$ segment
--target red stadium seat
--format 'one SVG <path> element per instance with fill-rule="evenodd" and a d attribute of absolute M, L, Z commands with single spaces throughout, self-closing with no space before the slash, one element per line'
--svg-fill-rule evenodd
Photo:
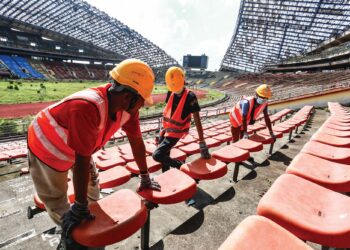
<path fill-rule="evenodd" d="M 283 174 L 276 180 L 267 192 L 261 199 L 257 208 L 257 213 L 272 220 L 286 229 L 301 239 L 314 242 L 325 246 L 341 248 L 350 248 L 350 222 L 349 218 L 350 210 L 350 197 L 343 195 L 291 174 Z"/>
<path fill-rule="evenodd" d="M 329 189 L 340 192 L 350 192 L 350 170 L 349 165 L 334 162 L 311 155 L 303 153 L 299 153 L 293 160 L 288 167 L 286 171 L 288 173 L 296 175 L 313 182 L 323 186 Z"/>
<path fill-rule="evenodd" d="M 216 136 L 212 137 L 213 138 L 221 142 L 221 143 L 228 142 L 232 141 L 232 136 L 230 135 L 228 135 L 224 133 L 222 134 L 220 134 Z"/>
<path fill-rule="evenodd" d="M 242 149 L 239 148 L 232 145 L 229 145 L 213 152 L 212 155 L 215 158 L 224 162 L 240 162 L 244 161 L 248 159 L 250 155 L 249 156 L 249 151 Z"/>
<path fill-rule="evenodd" d="M 321 143 L 339 147 L 345 147 L 349 148 L 350 146 L 350 139 L 348 138 L 333 136 L 325 133 L 317 132 L 311 137 L 312 142 L 313 141 L 316 141 Z"/>
<path fill-rule="evenodd" d="M 227 171 L 227 167 L 226 164 L 212 157 L 211 159 L 204 159 L 200 158 L 193 161 L 189 163 L 187 163 L 181 166 L 180 170 L 184 172 L 190 176 L 194 179 L 199 180 L 207 180 L 216 179 L 226 175 Z"/>
<path fill-rule="evenodd" d="M 192 197 L 196 192 L 196 182 L 190 177 L 181 171 L 173 168 L 153 178 L 161 185 L 161 191 L 156 191 L 148 189 L 143 190 L 137 193 L 141 196 L 152 203 L 159 204 L 173 204 L 181 202 L 186 200 Z"/>
<path fill-rule="evenodd" d="M 146 159 L 148 170 L 151 173 L 155 172 L 161 169 L 161 165 L 160 163 L 155 161 L 152 156 L 147 156 Z M 126 164 L 126 169 L 130 171 L 132 173 L 137 174 L 141 173 L 139 171 L 139 169 L 135 161 L 133 161 Z"/>
<path fill-rule="evenodd" d="M 89 208 L 92 214 L 93 214 L 97 217 L 93 220 L 85 220 L 74 229 L 72 235 L 75 241 L 82 245 L 90 247 L 99 247 L 113 244 L 127 238 L 139 230 L 145 223 L 147 219 L 147 211 L 146 207 L 138 195 L 132 191 L 127 189 L 122 189 L 96 202 L 89 204 Z"/>
<path fill-rule="evenodd" d="M 125 165 L 125 160 L 120 156 L 116 156 L 110 159 L 104 160 L 99 160 L 95 162 L 97 168 L 101 170 L 106 170 L 116 166 L 121 166 Z"/>
<path fill-rule="evenodd" d="M 339 125 L 330 123 L 325 123 L 324 126 L 328 128 L 334 129 L 335 130 L 346 131 L 350 131 L 350 125 L 344 126 Z"/>
<path fill-rule="evenodd" d="M 254 142 L 259 142 L 263 144 L 270 144 L 274 143 L 274 141 L 270 135 L 265 135 L 258 133 L 256 134 L 255 134 L 249 137 L 249 140 L 256 141 Z"/>
<path fill-rule="evenodd" d="M 350 148 L 347 148 L 337 147 L 329 145 L 314 141 L 309 141 L 309 142 L 305 144 L 301 152 L 302 152 L 317 156 L 324 159 L 337 162 L 346 164 L 350 164 Z"/>
<path fill-rule="evenodd" d="M 100 188 L 102 189 L 107 188 L 111 188 L 116 187 L 125 183 L 130 180 L 131 176 L 131 173 L 123 167 L 114 167 L 103 172 L 99 172 L 99 180 Z"/>
<path fill-rule="evenodd" d="M 310 247 L 291 233 L 285 229 L 274 222 L 264 217 L 260 216 L 253 215 L 248 217 L 241 222 L 229 236 L 225 241 L 219 248 L 219 250 L 277 250 L 281 249 L 296 250 L 312 250 L 312 248 Z"/>
<path fill-rule="evenodd" d="M 248 150 L 250 152 L 257 152 L 262 150 L 263 149 L 263 145 L 262 143 L 253 141 L 249 139 L 242 139 L 238 141 L 232 144 L 232 145 L 241 149 Z"/>

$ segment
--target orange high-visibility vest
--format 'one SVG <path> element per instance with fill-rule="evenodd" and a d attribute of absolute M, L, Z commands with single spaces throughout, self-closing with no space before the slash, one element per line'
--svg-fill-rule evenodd
<path fill-rule="evenodd" d="M 174 93 L 172 93 L 165 108 L 164 107 L 162 125 L 163 127 L 161 131 L 161 135 L 167 137 L 181 138 L 182 137 L 187 134 L 190 128 L 190 123 L 192 115 L 190 114 L 184 119 L 183 120 L 181 116 L 187 96 L 188 96 L 189 91 L 186 87 L 184 91 L 184 92 L 175 111 L 171 117 L 172 110 L 172 106 L 174 97 Z"/>
<path fill-rule="evenodd" d="M 107 91 L 111 84 L 107 84 L 105 85 L 88 89 L 75 93 L 52 105 L 39 112 L 31 124 L 28 129 L 28 146 L 32 153 L 44 163 L 56 170 L 61 172 L 66 171 L 75 165 L 75 153 L 73 149 L 69 147 L 67 143 L 68 131 L 67 129 L 59 125 L 50 112 L 51 109 L 59 105 L 66 105 L 66 101 L 78 99 L 88 101 L 97 106 L 99 114 L 100 120 L 98 128 L 98 138 L 95 145 L 95 151 L 102 147 L 110 139 L 105 137 L 105 129 L 108 117 L 108 104 Z M 116 130 L 131 117 L 127 112 L 122 112 L 122 118 L 117 120 Z M 83 127 L 84 123 L 80 126 Z"/>
<path fill-rule="evenodd" d="M 237 128 L 241 126 L 242 124 L 242 111 L 240 106 L 240 102 L 239 102 L 237 103 L 236 103 L 229 114 L 230 121 L 233 127 Z M 255 98 L 253 97 L 247 97 L 243 99 L 249 101 L 249 109 L 246 120 L 248 125 L 250 123 L 252 116 L 252 111 L 255 104 Z M 254 111 L 253 118 L 255 121 L 257 118 L 263 111 L 267 105 L 267 103 L 263 103 L 265 104 L 259 105 L 257 106 Z"/>

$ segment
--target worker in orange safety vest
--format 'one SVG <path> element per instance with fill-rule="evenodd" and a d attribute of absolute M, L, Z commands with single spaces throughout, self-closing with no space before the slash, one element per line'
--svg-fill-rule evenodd
<path fill-rule="evenodd" d="M 166 105 L 163 111 L 162 128 L 159 135 L 158 148 L 153 152 L 153 157 L 155 161 L 162 163 L 163 171 L 167 171 L 171 165 L 171 167 L 180 168 L 183 163 L 179 160 L 174 159 L 170 157 L 170 152 L 171 150 L 181 138 L 188 134 L 191 124 L 192 113 L 193 115 L 198 134 L 200 151 L 201 151 L 201 157 L 208 159 L 211 157 L 203 136 L 203 130 L 199 114 L 200 108 L 197 98 L 194 92 L 191 91 L 185 87 L 185 73 L 180 67 L 171 67 L 166 71 L 165 80 L 168 90 L 166 101 Z"/>
<path fill-rule="evenodd" d="M 272 138 L 276 141 L 276 138 L 273 132 L 270 119 L 268 113 L 268 99 L 272 97 L 271 88 L 266 84 L 262 84 L 255 89 L 256 96 L 246 97 L 236 103 L 229 114 L 230 121 L 231 123 L 232 141 L 235 142 L 241 138 L 248 139 L 249 137 L 247 131 L 247 125 L 254 124 L 256 120 L 262 112 L 264 115 L 265 123 L 269 131 Z"/>
<path fill-rule="evenodd" d="M 62 226 L 62 232 L 61 243 L 71 242 L 71 235 L 72 229 L 85 219 L 94 219 L 88 208 L 88 201 L 100 199 L 98 175 L 92 158 L 92 154 L 102 148 L 114 133 L 121 127 L 126 133 L 136 162 L 140 170 L 140 182 L 137 190 L 148 188 L 160 191 L 160 185 L 149 176 L 147 168 L 145 148 L 140 128 L 139 117 L 139 109 L 147 102 L 152 102 L 151 94 L 154 86 L 154 75 L 152 69 L 143 61 L 135 59 L 127 59 L 118 64 L 110 73 L 112 79 L 110 83 L 81 91 L 71 95 L 39 112 L 28 129 L 29 167 L 36 191 L 39 197 L 43 202 L 50 217 L 55 223 Z M 75 201 L 72 206 L 68 203 L 67 194 L 68 170 L 72 171 L 75 196 Z"/>

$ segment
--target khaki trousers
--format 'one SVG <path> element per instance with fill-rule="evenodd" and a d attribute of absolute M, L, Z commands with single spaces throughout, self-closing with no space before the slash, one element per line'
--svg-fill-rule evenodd
<path fill-rule="evenodd" d="M 44 204 L 47 211 L 49 215 L 54 222 L 60 226 L 62 222 L 61 219 L 64 213 L 68 211 L 70 207 L 68 200 L 67 192 L 68 188 L 68 175 L 72 176 L 72 171 L 60 172 L 54 170 L 50 167 L 42 162 L 34 155 L 29 151 L 28 152 L 29 170 L 34 183 L 35 188 L 38 195 Z M 95 165 L 91 159 L 90 170 L 90 177 L 88 187 L 88 197 L 89 201 L 97 201 L 100 197 L 99 183 L 98 174 Z"/>

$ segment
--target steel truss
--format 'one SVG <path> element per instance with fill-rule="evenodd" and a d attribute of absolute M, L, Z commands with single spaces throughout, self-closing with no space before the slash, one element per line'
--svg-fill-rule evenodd
<path fill-rule="evenodd" d="M 350 0 L 245 0 L 241 0 L 241 5 L 235 31 L 225 55 L 221 63 L 220 70 L 231 71 L 238 69 L 249 71 L 259 71 L 268 63 L 275 63 L 289 57 L 302 54 L 309 48 L 318 44 L 330 38 L 341 34 L 350 28 Z"/>

